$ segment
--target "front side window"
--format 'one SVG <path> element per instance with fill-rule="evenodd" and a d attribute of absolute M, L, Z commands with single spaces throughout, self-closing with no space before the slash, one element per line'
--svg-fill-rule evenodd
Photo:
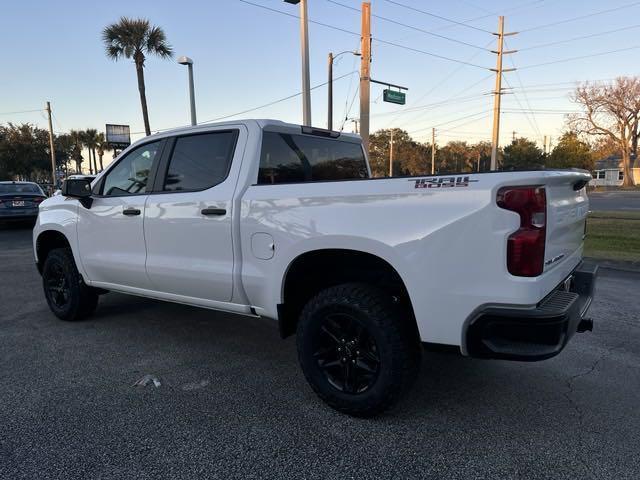
<path fill-rule="evenodd" d="M 272 132 L 264 132 L 258 180 L 258 184 L 273 184 L 299 182 L 346 180 L 368 178 L 368 172 L 361 144 L 332 139 L 301 135 Z"/>
<path fill-rule="evenodd" d="M 227 176 L 231 164 L 238 131 L 219 131 L 210 133 L 186 136 L 177 138 L 168 167 L 163 190 L 168 191 L 195 191 L 207 189 L 222 182 Z"/>
<path fill-rule="evenodd" d="M 130 152 L 112 169 L 106 175 L 102 191 L 105 196 L 119 196 L 145 193 L 151 186 L 149 177 L 154 160 L 158 156 L 161 144 L 159 140 L 141 146 Z"/>

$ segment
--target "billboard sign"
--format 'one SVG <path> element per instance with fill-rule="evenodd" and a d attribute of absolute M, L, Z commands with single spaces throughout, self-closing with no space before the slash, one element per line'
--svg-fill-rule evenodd
<path fill-rule="evenodd" d="M 110 145 L 114 147 L 123 149 L 127 147 L 131 144 L 130 133 L 130 126 L 128 125 L 106 124 L 106 140 Z"/>

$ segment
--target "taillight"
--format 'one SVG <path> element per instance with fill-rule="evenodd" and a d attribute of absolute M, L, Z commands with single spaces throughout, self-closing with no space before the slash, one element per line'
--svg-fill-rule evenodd
<path fill-rule="evenodd" d="M 41 203 L 45 198 L 37 197 L 33 199 L 33 202 L 37 204 Z"/>
<path fill-rule="evenodd" d="M 526 186 L 522 187 L 502 187 L 497 194 L 497 206 L 519 214 L 520 218 L 520 228 L 509 236 L 507 246 L 507 268 L 511 275 L 529 277 L 539 276 L 543 271 L 546 235 L 546 197 L 545 188 L 541 186 Z"/>

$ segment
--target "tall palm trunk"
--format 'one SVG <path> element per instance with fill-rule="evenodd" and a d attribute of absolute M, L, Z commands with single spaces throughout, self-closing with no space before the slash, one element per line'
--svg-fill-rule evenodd
<path fill-rule="evenodd" d="M 143 117 L 145 128 L 146 135 L 149 136 L 151 133 L 149 121 L 148 111 L 145 88 L 144 75 L 144 68 L 143 64 L 144 60 L 144 56 L 142 59 L 136 58 L 135 62 L 136 66 L 137 78 Z"/>
<path fill-rule="evenodd" d="M 93 160 L 94 166 L 94 171 L 96 174 L 99 173 L 97 165 L 96 153 L 95 148 L 92 147 Z"/>
<path fill-rule="evenodd" d="M 101 173 L 103 170 L 103 156 L 104 152 L 101 150 L 100 150 L 98 155 L 99 159 L 100 169 Z"/>

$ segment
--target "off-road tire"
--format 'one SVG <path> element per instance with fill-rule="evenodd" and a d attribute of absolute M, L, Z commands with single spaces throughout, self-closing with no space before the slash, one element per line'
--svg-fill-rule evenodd
<path fill-rule="evenodd" d="M 412 384 L 418 373 L 421 356 L 421 348 L 413 319 L 409 313 L 394 302 L 392 296 L 380 289 L 366 284 L 356 283 L 347 283 L 322 290 L 310 299 L 303 309 L 297 327 L 297 347 L 299 359 L 305 377 L 317 395 L 332 408 L 352 416 L 367 417 L 378 415 L 395 405 Z M 363 327 L 375 342 L 377 355 L 379 360 L 376 378 L 368 389 L 362 392 L 348 393 L 332 384 L 317 357 L 315 336 L 326 334 L 326 330 L 321 330 L 328 315 L 331 319 L 336 313 L 351 316 Z"/>
<path fill-rule="evenodd" d="M 50 251 L 45 260 L 42 272 L 43 288 L 47 302 L 52 312 L 59 318 L 66 321 L 75 321 L 84 319 L 91 315 L 96 310 L 98 303 L 98 294 L 96 290 L 86 285 L 78 271 L 71 250 L 67 248 L 58 248 Z M 61 289 L 53 292 L 49 284 L 55 280 L 63 283 L 66 294 L 59 293 Z"/>

